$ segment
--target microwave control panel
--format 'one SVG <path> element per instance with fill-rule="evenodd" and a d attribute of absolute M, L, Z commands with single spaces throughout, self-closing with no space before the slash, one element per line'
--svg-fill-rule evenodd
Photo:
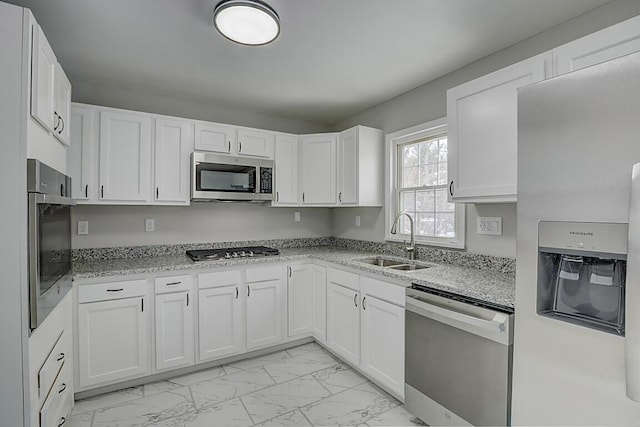
<path fill-rule="evenodd" d="M 272 168 L 260 167 L 260 193 L 264 193 L 271 194 L 272 192 Z"/>

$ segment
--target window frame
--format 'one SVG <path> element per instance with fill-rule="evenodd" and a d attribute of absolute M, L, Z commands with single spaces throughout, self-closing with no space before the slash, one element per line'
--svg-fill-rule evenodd
<path fill-rule="evenodd" d="M 390 231 L 399 208 L 399 193 L 398 146 L 404 144 L 447 132 L 446 117 L 390 133 L 385 136 L 386 161 L 385 174 L 385 240 L 397 242 L 408 241 L 411 235 L 399 233 L 393 236 Z M 449 248 L 464 249 L 466 240 L 466 227 L 465 204 L 455 203 L 455 238 L 422 236 L 415 235 L 415 242 L 419 244 Z"/>

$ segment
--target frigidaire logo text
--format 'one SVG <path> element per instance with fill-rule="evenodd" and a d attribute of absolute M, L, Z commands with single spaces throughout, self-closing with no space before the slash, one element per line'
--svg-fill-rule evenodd
<path fill-rule="evenodd" d="M 572 235 L 590 236 L 593 236 L 593 233 L 591 232 L 574 231 L 570 231 L 569 234 Z"/>

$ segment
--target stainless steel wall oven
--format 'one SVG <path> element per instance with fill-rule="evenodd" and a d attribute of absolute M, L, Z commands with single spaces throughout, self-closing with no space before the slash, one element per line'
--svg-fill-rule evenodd
<path fill-rule="evenodd" d="M 27 159 L 28 222 L 29 276 L 29 294 L 30 330 L 37 328 L 65 295 L 71 287 L 71 207 L 75 204 L 70 197 L 71 187 L 71 178 L 34 159 Z"/>

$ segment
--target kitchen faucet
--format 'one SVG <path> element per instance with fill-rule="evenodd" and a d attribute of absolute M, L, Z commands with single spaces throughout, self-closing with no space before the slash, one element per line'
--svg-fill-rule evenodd
<path fill-rule="evenodd" d="M 408 247 L 405 239 L 404 243 L 405 249 L 408 253 L 409 260 L 415 260 L 415 250 L 414 227 L 414 222 L 412 217 L 407 211 L 403 211 L 398 213 L 395 218 L 392 227 L 390 231 L 391 234 L 397 234 L 397 225 L 401 216 L 405 215 L 409 218 L 410 226 L 410 244 Z"/>

